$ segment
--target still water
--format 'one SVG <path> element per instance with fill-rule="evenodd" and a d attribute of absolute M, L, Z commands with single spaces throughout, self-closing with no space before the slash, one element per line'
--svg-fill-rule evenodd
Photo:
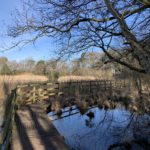
<path fill-rule="evenodd" d="M 64 137 L 65 141 L 69 146 L 71 150 L 107 150 L 112 144 L 125 142 L 133 140 L 137 135 L 139 133 L 134 131 L 139 129 L 134 126 L 137 119 L 137 117 L 128 111 L 122 109 L 106 110 L 95 107 L 89 110 L 83 115 L 81 115 L 77 109 L 73 110 L 69 112 L 67 111 L 68 107 L 64 109 L 63 117 L 59 119 L 57 117 L 54 113 L 49 113 L 50 118 L 53 119 L 53 123 L 60 134 Z M 139 150 L 143 149 L 135 145 L 133 149 Z M 139 119 L 143 121 L 144 116 Z M 88 114 L 92 114 L 91 116 Z M 147 130 L 146 133 L 148 132 Z"/>

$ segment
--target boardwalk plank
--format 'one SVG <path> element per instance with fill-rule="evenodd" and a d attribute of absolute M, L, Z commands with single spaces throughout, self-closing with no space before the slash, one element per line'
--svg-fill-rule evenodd
<path fill-rule="evenodd" d="M 25 106 L 16 112 L 15 123 L 16 121 L 16 126 L 14 130 L 13 129 L 12 145 L 11 149 L 14 150 L 69 150 L 68 146 L 64 143 L 64 141 L 63 137 L 61 137 L 52 123 L 48 117 L 45 113 L 40 104 L 33 104 L 31 105 Z"/>

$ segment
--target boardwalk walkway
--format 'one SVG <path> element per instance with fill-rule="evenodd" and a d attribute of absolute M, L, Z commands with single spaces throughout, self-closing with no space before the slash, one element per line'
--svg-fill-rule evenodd
<path fill-rule="evenodd" d="M 16 114 L 15 121 L 16 124 L 14 129 L 13 131 L 12 144 L 11 149 L 14 150 L 69 150 L 68 146 L 64 143 L 63 137 L 61 137 L 52 123 L 45 113 L 40 104 L 33 104 L 31 105 L 27 105 L 18 110 Z"/>

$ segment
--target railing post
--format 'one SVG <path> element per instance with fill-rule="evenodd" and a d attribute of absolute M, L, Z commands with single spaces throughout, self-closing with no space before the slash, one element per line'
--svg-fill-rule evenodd
<path fill-rule="evenodd" d="M 90 83 L 90 95 L 92 91 L 91 90 L 91 80 Z"/>
<path fill-rule="evenodd" d="M 107 84 L 106 86 L 107 83 L 105 79 L 104 84 L 104 89 L 107 90 Z"/>
<path fill-rule="evenodd" d="M 41 88 L 39 86 L 38 91 L 38 97 L 40 100 L 41 96 Z"/>
<path fill-rule="evenodd" d="M 22 94 L 21 87 L 17 87 L 16 92 L 17 98 L 16 96 L 17 101 L 16 99 L 17 108 L 19 108 L 21 106 L 19 105 L 23 103 L 23 99 Z"/>
<path fill-rule="evenodd" d="M 126 83 L 124 78 L 124 87 L 126 87 Z"/>
<path fill-rule="evenodd" d="M 14 105 L 15 107 L 16 93 L 16 89 L 14 90 L 12 90 L 10 95 L 7 98 L 7 100 L 5 106 L 5 111 L 4 118 L 5 120 L 3 129 L 0 135 L 0 148 L 1 150 L 3 145 L 4 145 L 6 146 L 2 149 L 8 149 L 11 141 L 13 126 L 15 112 L 15 108 Z"/>
<path fill-rule="evenodd" d="M 33 86 L 33 99 L 32 103 L 35 103 L 36 99 L 36 88 L 37 87 Z"/>
<path fill-rule="evenodd" d="M 61 89 L 60 84 L 59 86 L 59 82 L 57 82 L 54 84 L 55 90 L 55 95 L 57 96 Z M 57 86 L 57 87 L 56 88 L 56 86 Z"/>
<path fill-rule="evenodd" d="M 112 81 L 110 81 L 110 96 L 112 96 Z"/>

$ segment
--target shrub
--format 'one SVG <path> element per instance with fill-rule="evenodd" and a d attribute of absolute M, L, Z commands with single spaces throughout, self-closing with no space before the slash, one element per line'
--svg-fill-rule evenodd
<path fill-rule="evenodd" d="M 11 71 L 7 64 L 3 64 L 2 68 L 1 69 L 1 73 L 0 71 L 1 75 L 9 75 L 13 73 Z"/>

